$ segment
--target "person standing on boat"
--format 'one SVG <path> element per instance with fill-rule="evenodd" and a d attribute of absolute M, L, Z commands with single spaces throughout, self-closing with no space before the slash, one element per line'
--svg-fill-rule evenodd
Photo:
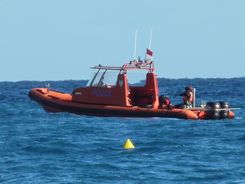
<path fill-rule="evenodd" d="M 189 86 L 187 87 L 185 87 L 185 92 L 180 94 L 182 97 L 183 103 L 185 108 L 192 108 L 194 98 L 194 94 L 193 87 Z"/>

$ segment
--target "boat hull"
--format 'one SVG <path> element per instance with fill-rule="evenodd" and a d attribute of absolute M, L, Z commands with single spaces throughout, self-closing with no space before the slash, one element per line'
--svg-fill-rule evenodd
<path fill-rule="evenodd" d="M 49 112 L 68 112 L 83 115 L 106 116 L 132 117 L 165 117 L 170 118 L 191 119 L 195 119 L 193 120 L 199 119 L 196 113 L 190 110 L 186 109 L 179 109 L 175 108 L 171 109 L 162 109 L 144 108 L 136 106 L 128 107 L 108 105 L 104 105 L 88 104 L 73 102 L 72 99 L 72 95 L 50 90 L 46 88 L 33 88 L 29 93 L 29 97 L 43 106 L 44 109 Z"/>

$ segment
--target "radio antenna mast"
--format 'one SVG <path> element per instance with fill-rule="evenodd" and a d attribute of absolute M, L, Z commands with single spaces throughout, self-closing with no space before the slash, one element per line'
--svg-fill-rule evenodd
<path fill-rule="evenodd" d="M 151 27 L 150 33 L 149 46 L 149 50 L 151 47 L 152 39 L 152 35 L 153 29 Z"/>
<path fill-rule="evenodd" d="M 136 60 L 136 55 L 137 41 L 137 32 L 139 31 L 135 30 L 135 34 L 134 47 L 134 60 Z"/>

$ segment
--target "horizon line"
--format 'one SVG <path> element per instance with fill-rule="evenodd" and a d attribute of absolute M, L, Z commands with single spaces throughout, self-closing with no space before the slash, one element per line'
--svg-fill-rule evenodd
<path fill-rule="evenodd" d="M 207 80 L 208 79 L 223 79 L 221 80 L 227 79 L 225 80 L 234 79 L 241 79 L 245 78 L 245 76 L 243 77 L 195 77 L 175 78 L 159 77 L 156 78 L 162 80 L 160 79 L 173 80 L 190 80 L 203 79 Z M 13 80 L 12 81 L 10 80 L 0 80 L 0 83 L 9 82 L 9 83 L 13 82 L 11 83 L 24 82 L 52 82 L 50 81 L 55 82 L 60 82 L 64 81 L 62 82 L 71 81 L 87 81 L 90 79 L 66 79 L 54 80 L 50 79 L 52 80 L 15 80 L 17 81 Z"/>

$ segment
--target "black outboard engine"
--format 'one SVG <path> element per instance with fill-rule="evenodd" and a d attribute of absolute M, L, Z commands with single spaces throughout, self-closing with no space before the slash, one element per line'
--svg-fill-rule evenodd
<path fill-rule="evenodd" d="M 220 101 L 222 102 L 219 102 L 221 110 L 220 111 L 220 117 L 221 119 L 225 119 L 229 117 L 229 104 L 226 102 Z"/>
<path fill-rule="evenodd" d="M 219 119 L 220 117 L 220 103 L 216 102 L 207 102 L 206 105 L 206 109 L 209 109 L 207 110 L 208 118 L 209 119 Z"/>

